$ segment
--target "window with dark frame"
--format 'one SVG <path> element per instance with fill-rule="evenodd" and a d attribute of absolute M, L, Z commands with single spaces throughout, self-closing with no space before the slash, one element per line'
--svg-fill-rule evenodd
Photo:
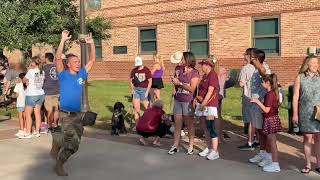
<path fill-rule="evenodd" d="M 207 23 L 205 24 L 193 24 L 189 25 L 188 30 L 188 44 L 189 48 L 188 48 L 195 56 L 199 58 L 204 57 L 208 57 L 209 53 L 209 40 L 208 25 Z"/>
<path fill-rule="evenodd" d="M 101 0 L 87 0 L 87 7 L 90 9 L 97 10 L 101 9 Z"/>
<path fill-rule="evenodd" d="M 253 31 L 253 46 L 262 50 L 267 54 L 265 55 L 275 56 L 279 56 L 280 54 L 280 28 L 279 17 L 266 17 L 262 18 L 254 18 Z"/>
<path fill-rule="evenodd" d="M 96 51 L 96 58 L 97 60 L 101 60 L 102 58 L 102 41 L 99 37 L 99 39 L 96 38 L 94 39 Z"/>
<path fill-rule="evenodd" d="M 123 54 L 127 54 L 127 46 L 113 46 L 113 54 L 119 54 L 117 55 Z"/>
<path fill-rule="evenodd" d="M 153 54 L 157 52 L 157 39 L 156 28 L 152 27 L 154 28 L 141 28 L 139 32 L 139 40 L 140 50 L 140 54 Z"/>

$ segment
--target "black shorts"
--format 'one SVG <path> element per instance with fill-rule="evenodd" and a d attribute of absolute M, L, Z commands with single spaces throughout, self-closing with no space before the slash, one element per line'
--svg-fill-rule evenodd
<path fill-rule="evenodd" d="M 156 89 L 160 89 L 164 88 L 163 82 L 162 78 L 152 78 L 152 86 L 151 87 Z"/>

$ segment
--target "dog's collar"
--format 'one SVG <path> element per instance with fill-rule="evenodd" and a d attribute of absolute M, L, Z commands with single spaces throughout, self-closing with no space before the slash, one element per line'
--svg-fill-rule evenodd
<path fill-rule="evenodd" d="M 116 117 L 123 114 L 121 113 L 123 112 L 118 113 L 115 112 L 114 115 Z"/>

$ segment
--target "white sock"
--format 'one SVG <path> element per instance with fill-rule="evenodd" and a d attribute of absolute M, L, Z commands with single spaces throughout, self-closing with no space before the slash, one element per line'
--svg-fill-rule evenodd
<path fill-rule="evenodd" d="M 264 150 L 260 150 L 261 155 L 262 154 L 266 153 L 266 151 Z"/>
<path fill-rule="evenodd" d="M 251 146 L 252 146 L 253 143 L 252 142 L 248 142 L 248 145 Z"/>

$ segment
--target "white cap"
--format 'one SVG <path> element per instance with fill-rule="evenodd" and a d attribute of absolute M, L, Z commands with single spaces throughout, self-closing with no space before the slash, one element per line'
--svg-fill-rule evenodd
<path fill-rule="evenodd" d="M 183 52 L 179 51 L 175 52 L 173 55 L 172 54 L 170 59 L 171 63 L 172 63 L 176 64 L 181 62 L 183 56 Z"/>
<path fill-rule="evenodd" d="M 135 66 L 142 66 L 143 64 L 142 58 L 139 56 L 138 55 L 135 59 Z"/>

